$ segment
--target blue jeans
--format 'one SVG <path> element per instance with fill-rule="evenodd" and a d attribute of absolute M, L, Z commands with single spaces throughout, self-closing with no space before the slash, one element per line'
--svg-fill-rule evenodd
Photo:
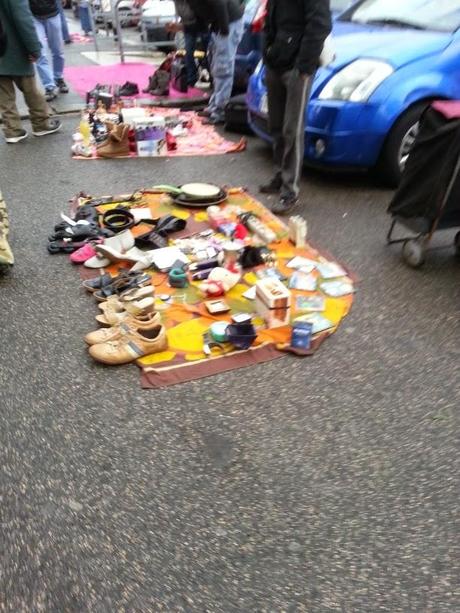
<path fill-rule="evenodd" d="M 206 53 L 209 42 L 209 36 L 208 32 L 184 32 L 186 56 L 187 74 L 188 85 L 191 87 L 195 84 L 198 78 L 197 66 L 195 61 L 194 54 L 195 50 L 203 51 Z M 197 44 L 200 39 L 200 45 Z"/>
<path fill-rule="evenodd" d="M 64 66 L 64 54 L 63 41 L 61 27 L 61 19 L 59 14 L 54 17 L 43 20 L 38 19 L 34 17 L 34 21 L 37 34 L 42 47 L 42 52 L 40 57 L 36 63 L 38 73 L 41 81 L 45 89 L 48 90 L 55 88 L 57 79 L 62 79 Z M 52 70 L 48 58 L 48 52 L 51 52 L 52 62 Z"/>
<path fill-rule="evenodd" d="M 230 24 L 228 37 L 220 34 L 213 33 L 211 39 L 211 72 L 213 79 L 213 83 L 214 91 L 209 102 L 208 107 L 211 113 L 214 118 L 223 119 L 226 105 L 230 99 L 233 87 L 235 63 L 237 49 L 242 38 L 244 29 L 243 18 Z"/>
<path fill-rule="evenodd" d="M 58 1 L 57 3 L 60 14 L 62 36 L 64 41 L 67 42 L 71 40 L 65 13 L 62 4 L 62 2 Z"/>
<path fill-rule="evenodd" d="M 79 6 L 79 15 L 81 27 L 83 31 L 86 35 L 90 33 L 92 29 L 90 15 L 88 6 Z"/>

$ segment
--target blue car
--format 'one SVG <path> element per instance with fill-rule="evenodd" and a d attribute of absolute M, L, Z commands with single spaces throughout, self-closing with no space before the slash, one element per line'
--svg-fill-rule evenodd
<path fill-rule="evenodd" d="M 260 61 L 262 54 L 262 31 L 266 12 L 267 0 L 247 0 L 244 16 L 244 34 L 237 51 L 235 67 L 234 89 L 238 92 L 245 92 L 247 88 L 249 79 Z M 331 10 L 335 16 L 351 5 L 351 0 L 331 0 Z"/>
<path fill-rule="evenodd" d="M 421 114 L 433 99 L 460 99 L 460 0 L 360 0 L 339 17 L 334 26 L 334 43 L 337 56 L 332 64 L 317 71 L 313 86 L 311 98 L 306 110 L 306 131 L 305 158 L 310 164 L 339 168 L 350 167 L 376 169 L 380 178 L 393 187 L 397 185 L 416 135 Z M 264 81 L 264 68 L 260 62 L 250 82 L 247 95 L 250 127 L 263 139 L 270 141 L 267 119 L 267 99 Z"/>

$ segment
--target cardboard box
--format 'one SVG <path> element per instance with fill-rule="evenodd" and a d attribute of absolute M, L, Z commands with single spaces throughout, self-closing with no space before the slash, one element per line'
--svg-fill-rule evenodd
<path fill-rule="evenodd" d="M 164 124 L 164 120 L 160 121 L 155 116 L 150 118 L 134 119 L 133 123 L 136 141 L 138 155 L 141 157 L 152 157 L 162 155 L 166 152 L 166 132 Z"/>
<path fill-rule="evenodd" d="M 255 309 L 258 315 L 263 318 L 268 328 L 274 328 L 289 325 L 290 321 L 290 307 L 284 308 L 280 307 L 274 308 L 269 308 L 256 294 L 255 305 Z"/>
<path fill-rule="evenodd" d="M 259 280 L 256 284 L 256 297 L 265 304 L 267 308 L 272 309 L 277 308 L 286 309 L 291 306 L 291 294 L 289 290 L 279 279 L 272 277 L 268 277 Z"/>

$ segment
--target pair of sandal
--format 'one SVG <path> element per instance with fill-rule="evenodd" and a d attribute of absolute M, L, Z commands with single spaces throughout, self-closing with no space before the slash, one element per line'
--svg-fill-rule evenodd
<path fill-rule="evenodd" d="M 127 272 L 122 272 L 116 278 L 107 273 L 96 278 L 83 282 L 83 287 L 94 295 L 97 301 L 102 302 L 114 297 L 126 297 L 131 300 L 135 300 L 143 296 L 149 292 L 136 293 L 137 291 L 146 287 L 152 294 L 151 281 L 151 277 L 147 274 L 143 274 Z"/>

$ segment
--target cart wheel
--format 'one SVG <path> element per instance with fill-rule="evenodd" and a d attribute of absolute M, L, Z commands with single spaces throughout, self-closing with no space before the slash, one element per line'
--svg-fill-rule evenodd
<path fill-rule="evenodd" d="M 454 241 L 455 253 L 456 257 L 460 258 L 460 232 L 458 232 L 455 237 Z"/>
<path fill-rule="evenodd" d="M 415 268 L 420 267 L 424 263 L 425 257 L 425 249 L 424 240 L 420 238 L 416 239 L 412 239 L 405 241 L 402 251 L 403 259 L 410 267 Z"/>

